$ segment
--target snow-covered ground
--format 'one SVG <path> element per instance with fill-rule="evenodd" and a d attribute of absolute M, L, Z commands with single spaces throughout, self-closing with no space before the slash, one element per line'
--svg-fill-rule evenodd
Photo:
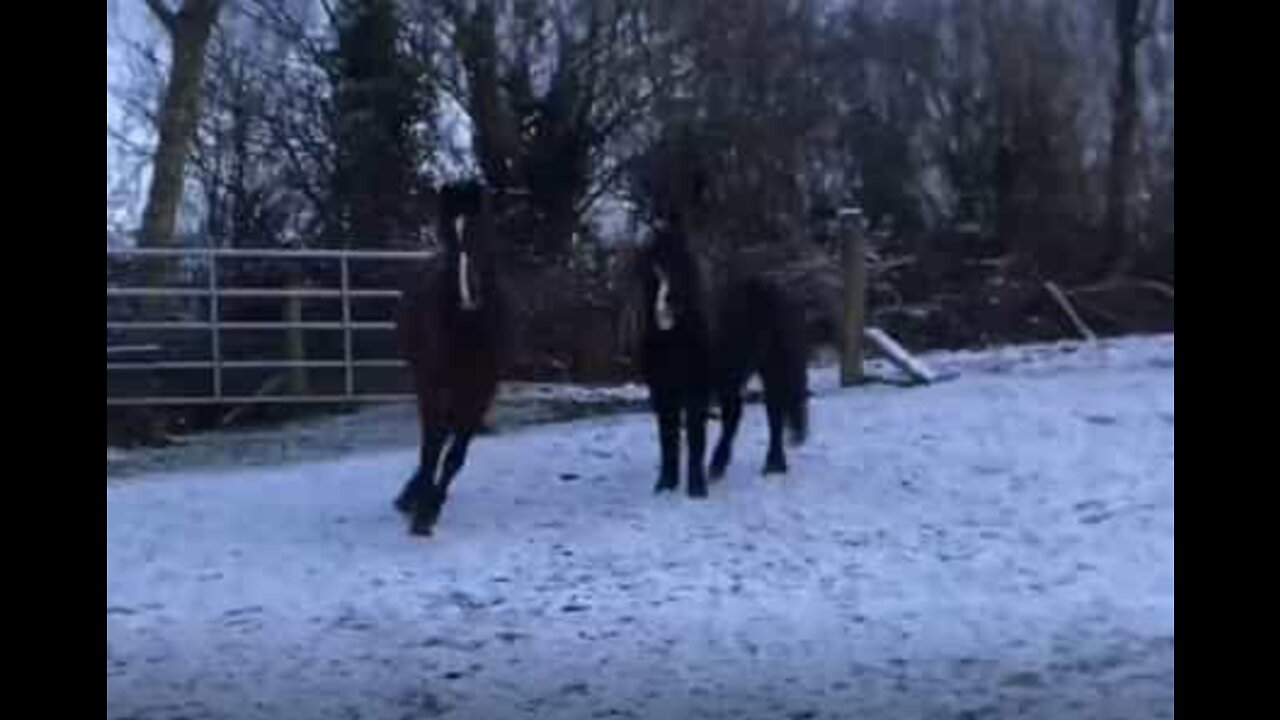
<path fill-rule="evenodd" d="M 173 475 L 173 471 L 243 470 L 255 466 L 271 467 L 344 458 L 356 452 L 399 450 L 413 447 L 418 440 L 416 412 L 408 402 L 369 407 L 352 413 L 294 422 L 275 428 L 239 429 L 182 436 L 175 446 L 128 450 L 108 449 L 107 482 L 114 483 Z M 921 356 L 939 375 L 948 376 L 997 373 L 1022 377 L 1093 368 L 1153 367 L 1172 366 L 1173 337 L 1113 340 L 1098 344 L 1068 342 L 1000 348 L 978 352 L 933 352 Z M 538 383 L 508 383 L 503 385 L 490 420 L 497 432 L 507 432 L 520 427 L 596 415 L 641 410 L 646 406 L 647 391 L 637 384 L 589 387 Z M 811 389 L 822 394 L 838 388 L 838 373 L 831 360 L 811 370 Z M 904 381 L 902 374 L 883 360 L 873 359 L 867 362 L 869 376 L 891 382 Z"/>
<path fill-rule="evenodd" d="M 794 452 L 786 479 L 759 477 L 765 434 L 759 406 L 749 408 L 733 469 L 707 502 L 650 495 L 658 455 L 651 418 L 636 414 L 512 430 L 478 439 L 434 539 L 410 539 L 389 503 L 416 456 L 409 447 L 290 466 L 151 475 L 107 487 L 107 702 L 109 718 L 544 718 L 1154 718 L 1174 715 L 1174 344 L 1170 337 L 1068 349 L 1049 347 L 952 357 L 964 374 L 950 382 L 911 390 L 878 385 L 839 392 L 817 373 L 810 443 Z"/>

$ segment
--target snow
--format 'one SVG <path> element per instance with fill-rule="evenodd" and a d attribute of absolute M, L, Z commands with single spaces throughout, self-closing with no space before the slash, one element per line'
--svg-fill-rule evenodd
<path fill-rule="evenodd" d="M 763 479 L 764 421 L 759 406 L 748 407 L 730 475 L 705 502 L 650 494 L 658 460 L 653 422 L 642 413 L 522 429 L 478 438 L 434 539 L 411 539 L 389 503 L 415 461 L 412 449 L 352 454 L 341 459 L 279 467 L 150 475 L 107 488 L 107 717 L 350 718 L 453 717 L 820 718 L 1173 717 L 1174 689 L 1174 378 L 1172 337 L 1083 346 L 1048 346 L 931 358 L 942 374 L 964 368 L 959 378 L 927 387 L 834 389 L 834 370 L 816 371 L 811 441 L 792 452 L 789 477 Z"/>

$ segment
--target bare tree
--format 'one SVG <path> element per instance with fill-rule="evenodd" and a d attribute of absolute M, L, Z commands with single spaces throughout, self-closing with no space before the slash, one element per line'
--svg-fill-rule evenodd
<path fill-rule="evenodd" d="M 585 214 L 596 199 L 617 186 L 633 132 L 646 118 L 656 92 L 653 78 L 646 74 L 645 2 L 638 0 L 575 0 L 507 5 L 490 0 L 468 3 L 455 1 L 444 4 L 453 32 L 449 89 L 470 117 L 476 164 L 491 185 L 520 191 L 524 198 L 512 205 L 511 216 L 516 248 L 538 263 L 564 261 Z"/>
<path fill-rule="evenodd" d="M 196 141 L 189 160 L 203 195 L 201 227 L 211 243 L 223 246 L 273 244 L 297 234 L 301 196 L 288 174 L 287 157 L 270 133 L 272 104 L 295 89 L 272 74 L 288 56 L 289 46 L 279 41 L 267 28 L 238 11 L 225 14 L 208 50 L 203 107 Z"/>
<path fill-rule="evenodd" d="M 662 11 L 653 15 L 671 61 L 665 69 L 679 74 L 654 105 L 651 121 L 656 126 L 653 141 L 643 156 L 648 162 L 636 166 L 640 205 L 652 200 L 659 215 L 687 202 L 688 189 L 666 175 L 674 164 L 697 167 L 706 185 L 698 190 L 702 202 L 714 206 L 717 212 L 699 219 L 706 242 L 726 248 L 747 243 L 768 243 L 802 237 L 807 152 L 830 109 L 833 84 L 825 82 L 820 59 L 821 40 L 818 3 L 753 0 L 733 4 L 696 0 L 684 3 L 657 3 Z"/>
<path fill-rule="evenodd" d="M 1114 37 L 1117 56 L 1111 138 L 1106 196 L 1106 236 L 1115 255 L 1108 272 L 1113 278 L 1129 274 L 1136 259 L 1138 247 L 1130 220 L 1134 174 L 1135 141 L 1140 119 L 1137 62 L 1139 44 L 1150 32 L 1158 0 L 1114 0 Z"/>
<path fill-rule="evenodd" d="M 178 210 L 182 199 L 184 171 L 189 149 L 195 135 L 200 113 L 206 48 L 223 4 L 222 0 L 186 0 L 176 9 L 169 7 L 161 0 L 147 0 L 148 9 L 165 30 L 170 41 L 171 61 L 168 79 L 158 114 L 158 139 L 152 167 L 152 179 L 142 220 L 141 239 L 146 244 L 161 246 L 173 243 Z"/>

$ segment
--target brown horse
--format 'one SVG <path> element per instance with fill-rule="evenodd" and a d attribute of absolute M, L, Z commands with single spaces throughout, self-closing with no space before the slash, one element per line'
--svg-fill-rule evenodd
<path fill-rule="evenodd" d="M 419 466 L 394 502 L 396 509 L 411 517 L 410 532 L 416 535 L 431 535 L 447 499 L 448 488 L 463 466 L 472 437 L 479 431 L 495 396 L 501 365 L 505 313 L 499 290 L 497 252 L 488 192 L 475 182 L 446 185 L 440 191 L 439 234 L 445 253 L 444 262 L 429 272 L 407 293 L 399 311 L 397 324 L 400 342 L 411 372 L 416 395 L 421 433 Z"/>

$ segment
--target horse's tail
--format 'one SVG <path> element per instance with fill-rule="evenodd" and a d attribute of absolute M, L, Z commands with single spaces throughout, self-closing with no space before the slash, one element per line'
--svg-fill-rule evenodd
<path fill-rule="evenodd" d="M 793 445 L 803 444 L 807 438 L 809 430 L 807 352 L 802 326 L 798 313 L 792 311 L 786 298 L 778 293 L 779 307 L 773 315 L 779 325 L 771 335 L 779 345 L 776 349 L 777 355 L 782 358 L 783 365 L 781 395 L 784 399 L 784 418 L 790 433 L 790 440 Z"/>
<path fill-rule="evenodd" d="M 803 336 L 797 328 L 790 328 L 786 333 L 787 341 L 786 345 L 782 350 L 787 362 L 786 407 L 787 427 L 791 429 L 791 445 L 804 445 L 805 439 L 809 439 L 809 364 Z"/>

